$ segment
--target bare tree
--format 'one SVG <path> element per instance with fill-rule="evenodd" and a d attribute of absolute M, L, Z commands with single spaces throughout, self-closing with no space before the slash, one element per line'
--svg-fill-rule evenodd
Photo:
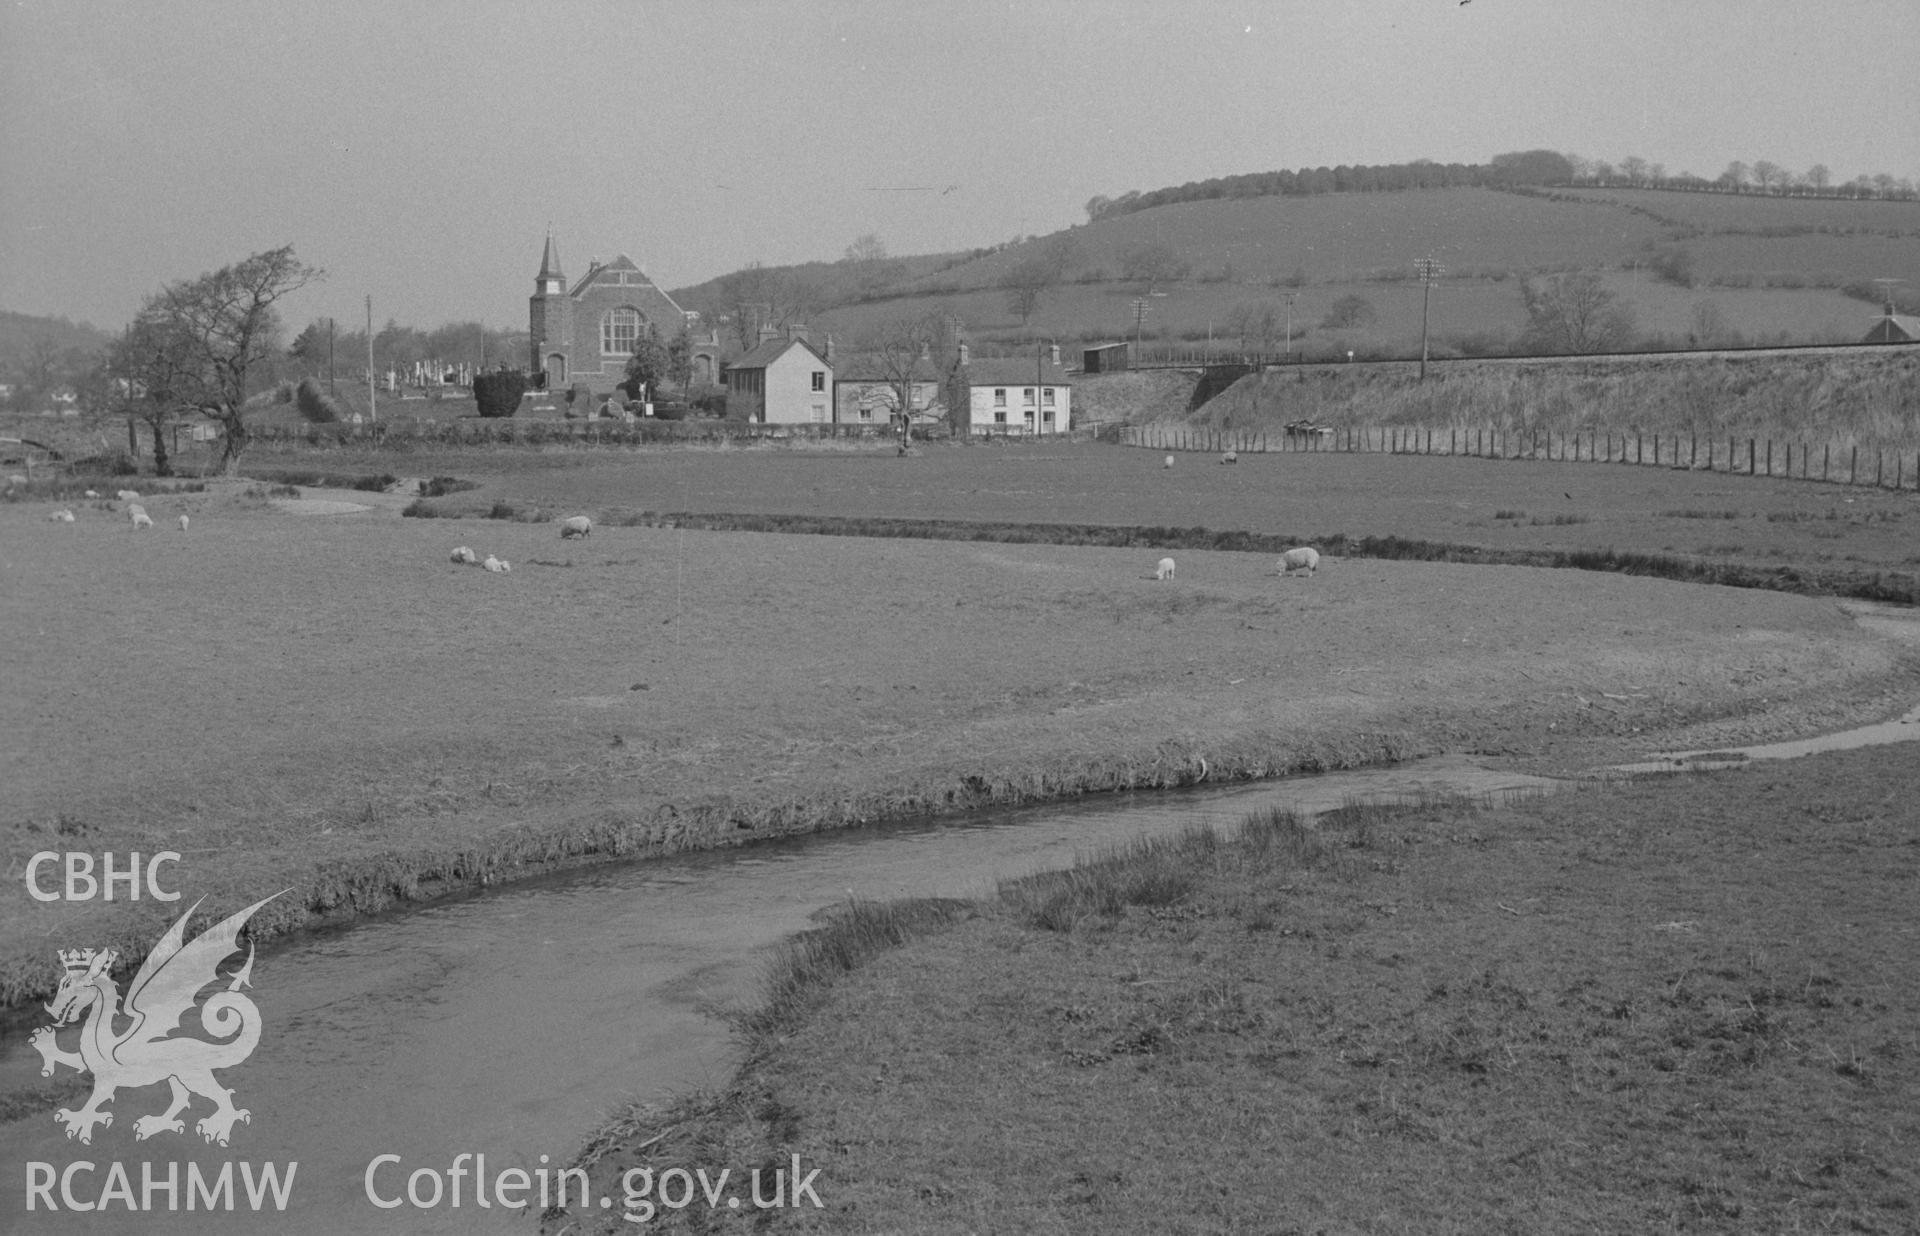
<path fill-rule="evenodd" d="M 942 374 L 951 368 L 950 359 L 957 349 L 957 321 L 948 312 L 932 310 L 921 313 L 885 320 L 855 341 L 856 350 L 873 364 L 894 392 L 895 408 L 903 420 L 903 441 L 911 435 L 911 418 L 915 409 L 914 388 L 917 384 L 931 384 L 938 394 Z"/>
<path fill-rule="evenodd" d="M 1243 353 L 1270 350 L 1273 341 L 1280 332 L 1285 310 L 1278 302 L 1271 300 L 1242 302 L 1234 306 L 1227 316 L 1228 327 L 1239 336 Z"/>
<path fill-rule="evenodd" d="M 1825 164 L 1814 164 L 1807 172 L 1805 177 L 1808 184 L 1817 192 L 1824 192 L 1832 182 L 1832 175 L 1830 170 Z"/>
<path fill-rule="evenodd" d="M 1622 159 L 1619 165 L 1620 171 L 1633 186 L 1643 184 L 1647 176 L 1648 165 L 1646 160 L 1638 156 L 1631 155 Z"/>
<path fill-rule="evenodd" d="M 1543 353 L 1588 353 L 1617 350 L 1630 341 L 1635 325 L 1630 310 L 1592 273 L 1577 273 L 1551 277 L 1541 281 L 1522 280 L 1521 291 L 1529 323 L 1522 337 L 1523 346 Z"/>
<path fill-rule="evenodd" d="M 885 260 L 888 256 L 888 251 L 881 237 L 876 233 L 869 232 L 861 235 L 846 249 L 843 260 L 854 264 Z"/>
<path fill-rule="evenodd" d="M 1690 342 L 1696 347 L 1713 347 L 1725 341 L 1730 336 L 1725 315 L 1718 302 L 1711 299 L 1703 299 L 1695 302 L 1691 312 Z"/>
<path fill-rule="evenodd" d="M 1763 160 L 1753 163 L 1751 171 L 1756 185 L 1764 192 L 1773 192 L 1776 186 L 1783 186 L 1787 175 L 1783 168 L 1769 161 Z"/>
<path fill-rule="evenodd" d="M 166 374 L 164 388 L 177 408 L 197 410 L 220 423 L 223 431 L 222 470 L 231 475 L 249 441 L 245 407 L 261 368 L 277 351 L 279 319 L 275 306 L 285 296 L 321 278 L 324 272 L 298 262 L 290 245 L 257 254 L 199 278 L 170 284 L 145 302 L 136 320 L 139 328 L 129 334 L 129 345 L 147 353 L 132 360 L 134 370 L 156 368 Z"/>
<path fill-rule="evenodd" d="M 1148 242 L 1129 247 L 1121 255 L 1121 271 L 1124 279 L 1141 283 L 1143 292 L 1150 295 L 1159 287 L 1185 277 L 1190 265 L 1171 246 L 1163 242 Z"/>
<path fill-rule="evenodd" d="M 193 341 L 164 316 L 143 313 L 110 348 L 108 365 L 116 397 L 131 426 L 144 425 L 150 432 L 156 475 L 170 476 L 169 440 L 173 429 L 187 414 L 198 391 L 200 366 Z"/>
<path fill-rule="evenodd" d="M 1730 162 L 1720 178 L 1720 182 L 1732 188 L 1737 192 L 1745 185 L 1748 179 L 1750 170 L 1747 164 L 1738 160 Z"/>
<path fill-rule="evenodd" d="M 1006 295 L 1006 303 L 1010 311 L 1020 316 L 1023 327 L 1027 326 L 1045 294 L 1064 280 L 1067 272 L 1077 258 L 1078 248 L 1073 236 L 1062 234 L 1038 250 L 1017 262 L 1002 275 L 998 285 Z"/>
<path fill-rule="evenodd" d="M 723 317 L 728 320 L 743 349 L 751 349 L 757 344 L 760 329 L 802 322 L 821 305 L 823 298 L 817 285 L 788 271 L 769 269 L 756 262 L 721 279 L 711 305 L 716 319 Z"/>

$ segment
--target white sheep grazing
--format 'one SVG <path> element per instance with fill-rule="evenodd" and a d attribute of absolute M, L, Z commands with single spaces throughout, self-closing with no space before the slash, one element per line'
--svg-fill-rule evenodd
<path fill-rule="evenodd" d="M 98 492 L 91 489 L 85 490 L 85 496 L 89 499 L 97 499 L 99 496 Z"/>
<path fill-rule="evenodd" d="M 1223 464 L 1237 464 L 1237 451 L 1230 449 L 1223 454 L 1220 462 Z"/>
<path fill-rule="evenodd" d="M 1174 466 L 1175 457 L 1169 453 L 1164 459 L 1163 468 L 1170 469 Z"/>
<path fill-rule="evenodd" d="M 1281 575 L 1287 575 L 1298 569 L 1303 570 L 1310 575 L 1315 573 L 1320 556 L 1316 549 L 1309 547 L 1297 547 L 1284 552 L 1280 558 Z"/>
<path fill-rule="evenodd" d="M 1168 557 L 1160 560 L 1157 566 L 1155 576 L 1156 580 L 1173 580 L 1175 575 L 1175 560 Z"/>
<path fill-rule="evenodd" d="M 490 553 L 482 565 L 487 571 L 497 573 L 510 573 L 510 564 L 504 560 L 500 559 Z"/>
<path fill-rule="evenodd" d="M 578 537 L 584 538 L 590 535 L 592 523 L 589 517 L 582 515 L 576 515 L 563 520 L 561 526 L 561 536 L 563 540 Z"/>
<path fill-rule="evenodd" d="M 141 496 L 137 491 L 123 489 L 118 491 L 117 496 L 120 501 L 125 502 L 138 502 Z"/>
<path fill-rule="evenodd" d="M 71 523 L 77 522 L 71 510 L 63 508 L 51 513 L 48 517 L 49 521 Z"/>
<path fill-rule="evenodd" d="M 450 561 L 457 564 L 473 565 L 478 561 L 477 556 L 471 548 L 463 546 L 454 549 L 450 555 Z"/>
<path fill-rule="evenodd" d="M 143 507 L 137 504 L 129 504 L 128 514 L 134 529 L 155 527 L 153 521 Z"/>
<path fill-rule="evenodd" d="M 179 524 L 182 531 L 187 532 L 189 525 L 189 516 L 184 513 L 179 516 Z"/>

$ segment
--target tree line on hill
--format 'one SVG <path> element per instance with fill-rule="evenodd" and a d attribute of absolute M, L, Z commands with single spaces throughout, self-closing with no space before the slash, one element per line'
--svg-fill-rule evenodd
<path fill-rule="evenodd" d="M 1630 155 L 1616 164 L 1543 149 L 1497 154 L 1485 164 L 1439 163 L 1427 159 L 1395 164 L 1326 166 L 1218 177 L 1144 192 L 1132 190 L 1115 197 L 1095 196 L 1084 205 L 1089 224 L 1174 203 L 1269 196 L 1306 196 L 1352 192 L 1384 192 L 1453 187 L 1508 188 L 1526 186 L 1639 187 L 1699 191 L 1789 193 L 1857 199 L 1913 200 L 1916 191 L 1912 181 L 1881 172 L 1838 183 L 1823 163 L 1799 175 L 1768 161 L 1734 162 L 1712 180 L 1689 172 L 1668 176 L 1663 165 Z"/>

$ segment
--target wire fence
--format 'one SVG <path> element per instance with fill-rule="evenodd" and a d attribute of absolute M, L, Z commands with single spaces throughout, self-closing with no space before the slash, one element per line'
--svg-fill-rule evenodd
<path fill-rule="evenodd" d="M 1851 445 L 1844 447 L 1750 437 L 1704 438 L 1694 435 L 1535 432 L 1522 434 L 1495 431 L 1406 427 L 1290 427 L 1277 433 L 1147 425 L 1121 427 L 1113 439 L 1125 445 L 1165 451 L 1225 452 L 1377 453 L 1649 466 L 1897 489 L 1920 489 L 1920 454 Z"/>

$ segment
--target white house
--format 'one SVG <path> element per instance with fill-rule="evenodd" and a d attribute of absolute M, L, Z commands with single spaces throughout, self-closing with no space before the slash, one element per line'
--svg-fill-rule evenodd
<path fill-rule="evenodd" d="M 724 376 L 729 392 L 729 409 L 750 406 L 750 419 L 770 424 L 829 423 L 834 396 L 832 364 L 792 327 L 784 338 L 764 328 L 760 344 L 728 365 Z"/>
<path fill-rule="evenodd" d="M 1071 382 L 1061 363 L 1057 344 L 1040 356 L 975 360 L 970 355 L 968 344 L 960 344 L 959 370 L 969 391 L 969 430 L 974 433 L 1063 433 L 1071 427 Z"/>

